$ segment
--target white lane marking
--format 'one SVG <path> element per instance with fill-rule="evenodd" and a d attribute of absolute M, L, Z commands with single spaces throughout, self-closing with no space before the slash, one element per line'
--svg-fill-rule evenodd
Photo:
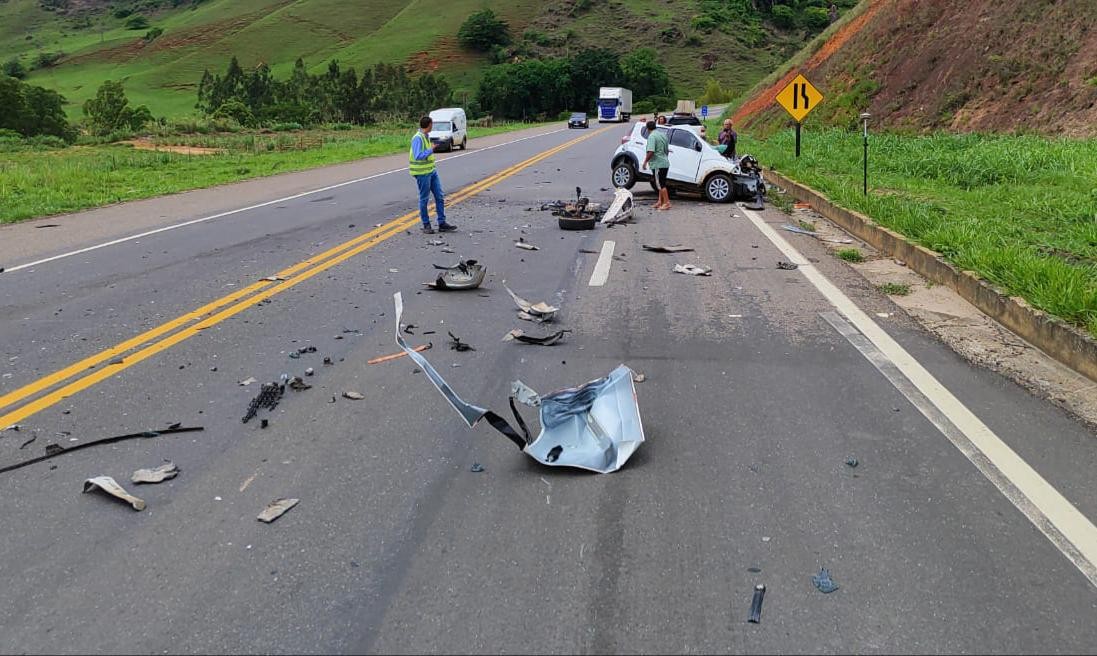
<path fill-rule="evenodd" d="M 806 264 L 797 268 L 816 288 L 879 352 L 880 356 L 868 359 L 875 365 L 881 360 L 908 381 L 931 405 L 914 403 L 972 463 L 1082 572 L 1093 585 L 1097 585 L 1097 527 L 996 435 L 912 356 L 851 300 L 813 266 Z M 744 214 L 790 261 L 805 262 L 805 258 L 754 211 L 743 209 Z M 898 390 L 910 389 L 904 385 Z"/>
<path fill-rule="evenodd" d="M 615 246 L 615 241 L 605 241 L 589 282 L 589 286 L 603 286 L 607 282 L 612 262 L 613 253 Z"/>
<path fill-rule="evenodd" d="M 367 181 L 395 173 L 407 171 L 409 167 L 403 167 L 368 176 L 350 180 L 249 206 L 171 225 L 127 236 L 27 263 L 6 268 L 5 274 L 112 246 L 164 232 L 210 221 L 228 216 L 298 199 L 307 196 Z M 440 164 L 469 155 L 473 155 L 528 140 L 562 132 L 564 128 L 529 136 L 455 155 L 451 155 L 438 160 Z"/>

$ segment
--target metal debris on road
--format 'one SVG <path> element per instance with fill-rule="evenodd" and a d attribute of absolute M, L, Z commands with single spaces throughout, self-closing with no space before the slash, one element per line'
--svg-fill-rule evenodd
<path fill-rule="evenodd" d="M 560 308 L 551 306 L 544 302 L 532 303 L 516 295 L 514 292 L 504 285 L 504 287 L 519 309 L 518 317 L 524 320 L 531 321 L 538 323 L 551 322 Z"/>
<path fill-rule="evenodd" d="M 673 270 L 674 272 L 688 275 L 699 276 L 710 276 L 712 269 L 709 267 L 698 266 L 690 264 L 686 265 L 676 264 Z"/>
<path fill-rule="evenodd" d="M 350 400 L 363 400 L 365 397 L 361 393 L 353 391 L 345 391 L 341 393 L 343 397 Z"/>
<path fill-rule="evenodd" d="M 788 224 L 781 225 L 782 230 L 813 237 L 818 237 L 818 235 L 813 231 L 808 230 L 800 227 L 793 226 Z"/>
<path fill-rule="evenodd" d="M 251 377 L 237 382 L 241 386 L 247 386 L 253 383 L 258 382 L 255 377 Z"/>
<path fill-rule="evenodd" d="M 162 482 L 174 478 L 180 471 L 173 462 L 169 461 L 158 467 L 150 469 L 139 469 L 134 472 L 131 477 L 132 482 L 138 484 L 153 484 Z"/>
<path fill-rule="evenodd" d="M 757 624 L 760 623 L 761 612 L 766 588 L 765 584 L 757 584 L 754 588 L 750 614 L 748 622 Z"/>
<path fill-rule="evenodd" d="M 258 520 L 265 523 L 271 523 L 280 517 L 299 503 L 299 499 L 291 498 L 280 498 L 271 502 L 261 511 L 257 517 Z"/>
<path fill-rule="evenodd" d="M 825 594 L 831 593 L 839 589 L 839 585 L 834 582 L 831 577 L 828 569 L 824 568 L 821 568 L 819 574 L 813 576 L 812 581 L 816 588 L 821 592 Z"/>
<path fill-rule="evenodd" d="M 606 211 L 601 221 L 602 224 L 611 225 L 627 222 L 633 218 L 634 203 L 632 194 L 629 190 L 618 188 L 615 192 L 614 200 Z"/>
<path fill-rule="evenodd" d="M 527 344 L 531 344 L 545 346 L 551 346 L 562 340 L 565 334 L 572 331 L 564 329 L 550 335 L 542 337 L 536 337 L 527 335 L 520 329 L 513 329 L 504 336 L 503 341 L 518 341 Z"/>
<path fill-rule="evenodd" d="M 645 244 L 641 246 L 643 250 L 658 253 L 673 253 L 694 251 L 694 248 L 680 245 L 671 245 L 667 246 L 661 245 L 649 245 Z"/>
<path fill-rule="evenodd" d="M 261 388 L 260 392 L 251 402 L 242 422 L 246 423 L 256 416 L 258 410 L 264 408 L 272 410 L 278 405 L 284 392 L 284 386 L 278 383 L 264 383 Z"/>
<path fill-rule="evenodd" d="M 522 238 L 519 238 L 519 240 L 514 243 L 516 247 L 527 250 L 534 251 L 539 250 L 539 248 L 527 242 Z"/>
<path fill-rule="evenodd" d="M 474 260 L 463 261 L 452 267 L 433 265 L 435 269 L 443 271 L 433 282 L 423 283 L 427 287 L 437 290 L 466 290 L 478 288 L 482 283 L 486 274 L 486 267 Z"/>
<path fill-rule="evenodd" d="M 143 511 L 146 507 L 146 503 L 141 499 L 130 494 L 110 476 L 100 476 L 87 479 L 84 484 L 83 492 L 87 493 L 95 490 L 99 490 L 118 499 L 126 502 L 136 511 Z"/>
<path fill-rule="evenodd" d="M 162 435 L 205 430 L 203 426 L 197 427 L 183 427 L 172 429 L 164 429 L 157 431 L 147 431 L 130 434 L 107 437 L 64 448 L 54 443 L 46 444 L 45 449 L 45 455 L 33 458 L 0 468 L 0 473 L 4 473 L 46 460 L 60 455 L 103 444 L 108 444 L 135 438 L 154 438 Z"/>
<path fill-rule="evenodd" d="M 460 352 L 473 351 L 476 349 L 467 343 L 461 341 L 461 339 L 456 336 L 451 332 L 447 332 L 451 340 L 449 344 L 451 349 Z"/>
<path fill-rule="evenodd" d="M 510 405 L 521 434 L 504 419 L 493 412 L 463 401 L 426 359 L 408 346 L 399 330 L 403 308 L 402 295 L 398 293 L 393 295 L 396 312 L 396 342 L 422 369 L 431 382 L 470 428 L 484 420 L 509 439 L 522 451 L 542 464 L 575 467 L 602 473 L 614 472 L 621 467 L 644 440 L 631 370 L 622 364 L 606 377 L 582 385 L 540 397 L 542 430 L 538 438 L 532 438 L 515 405 L 515 397 L 511 397 Z"/>
<path fill-rule="evenodd" d="M 777 269 L 782 270 L 796 270 L 799 265 L 794 263 L 791 263 L 783 261 L 778 261 L 776 267 Z"/>
<path fill-rule="evenodd" d="M 406 351 L 372 359 L 367 361 L 367 364 L 377 364 L 401 358 L 407 355 Z M 427 344 L 418 346 L 413 349 L 416 352 L 420 352 L 428 350 L 433 347 L 431 342 Z"/>
<path fill-rule="evenodd" d="M 852 468 L 856 468 L 859 464 L 858 458 L 850 457 L 845 460 L 846 465 Z"/>

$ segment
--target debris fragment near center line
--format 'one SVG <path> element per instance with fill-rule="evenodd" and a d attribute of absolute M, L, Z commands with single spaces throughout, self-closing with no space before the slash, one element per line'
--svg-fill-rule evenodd
<path fill-rule="evenodd" d="M 522 249 L 533 251 L 540 250 L 538 247 L 525 241 L 520 237 L 518 241 L 515 242 L 515 246 Z"/>
<path fill-rule="evenodd" d="M 544 337 L 537 337 L 526 335 L 521 329 L 513 329 L 504 336 L 503 341 L 518 341 L 527 344 L 550 346 L 562 340 L 565 334 L 572 331 L 565 329 Z"/>
<path fill-rule="evenodd" d="M 642 245 L 642 250 L 659 253 L 666 253 L 689 252 L 694 251 L 694 248 L 680 245 L 670 245 L 666 246 L 662 245 L 649 245 L 646 244 Z"/>
<path fill-rule="evenodd" d="M 180 472 L 175 464 L 170 461 L 160 466 L 152 469 L 138 469 L 132 474 L 131 479 L 132 483 L 145 484 L 150 484 L 159 483 L 173 478 Z"/>
<path fill-rule="evenodd" d="M 422 283 L 427 287 L 437 290 L 465 290 L 478 288 L 482 283 L 486 274 L 486 267 L 480 264 L 475 260 L 467 260 L 450 267 L 438 265 L 433 265 L 434 269 L 444 271 L 432 282 Z"/>
<path fill-rule="evenodd" d="M 282 498 L 271 501 L 257 516 L 258 521 L 270 524 L 299 503 L 299 499 L 293 498 Z"/>
<path fill-rule="evenodd" d="M 423 370 L 426 376 L 470 428 L 484 420 L 510 440 L 525 454 L 545 465 L 574 467 L 606 474 L 620 469 L 644 440 L 631 369 L 621 364 L 607 376 L 579 386 L 540 396 L 518 381 L 513 384 L 510 405 L 521 434 L 496 413 L 464 401 L 423 356 L 412 350 L 398 329 L 403 310 L 402 294 L 394 295 L 397 329 L 395 335 L 397 343 Z M 515 401 L 534 404 L 539 400 L 542 431 L 536 438 L 532 437 L 515 404 Z"/>
<path fill-rule="evenodd" d="M 460 352 L 473 351 L 476 349 L 469 344 L 461 341 L 461 339 L 456 336 L 451 332 L 447 332 L 451 340 L 449 345 L 451 349 Z"/>
<path fill-rule="evenodd" d="M 559 308 L 551 306 L 544 302 L 532 303 L 516 295 L 514 292 L 504 285 L 504 287 L 519 309 L 518 318 L 539 323 L 549 322 L 553 321 Z"/>
<path fill-rule="evenodd" d="M 699 276 L 710 276 L 712 269 L 709 267 L 698 266 L 690 264 L 691 265 L 686 265 L 676 264 L 673 270 L 674 272 L 688 275 Z"/>
<path fill-rule="evenodd" d="M 110 476 L 100 476 L 87 479 L 84 484 L 83 492 L 87 493 L 92 491 L 99 490 L 107 494 L 127 503 L 136 511 L 141 511 L 145 509 L 146 505 L 145 501 L 129 493 Z"/>
<path fill-rule="evenodd" d="M 776 267 L 777 269 L 782 270 L 796 270 L 799 265 L 794 263 L 791 263 L 783 261 L 778 261 Z"/>

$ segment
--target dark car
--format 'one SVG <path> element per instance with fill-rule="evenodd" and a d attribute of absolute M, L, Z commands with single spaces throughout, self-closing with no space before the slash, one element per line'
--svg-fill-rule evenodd
<path fill-rule="evenodd" d="M 707 131 L 704 124 L 699 118 L 694 115 L 674 114 L 667 117 L 667 125 L 677 125 L 700 126 L 701 130 L 699 131 L 701 136 L 705 137 Z"/>
<path fill-rule="evenodd" d="M 586 113 L 576 112 L 571 115 L 568 121 L 568 128 L 589 128 L 589 120 Z"/>

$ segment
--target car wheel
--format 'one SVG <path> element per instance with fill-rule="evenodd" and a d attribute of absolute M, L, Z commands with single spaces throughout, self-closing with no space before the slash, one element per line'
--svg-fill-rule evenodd
<path fill-rule="evenodd" d="M 627 159 L 621 159 L 614 167 L 612 171 L 612 181 L 614 186 L 618 188 L 630 189 L 636 184 L 636 170 L 633 164 Z"/>
<path fill-rule="evenodd" d="M 720 203 L 728 202 L 731 198 L 732 194 L 732 180 L 727 174 L 721 173 L 715 173 L 706 180 L 703 187 L 704 194 L 706 199 L 711 202 Z"/>

